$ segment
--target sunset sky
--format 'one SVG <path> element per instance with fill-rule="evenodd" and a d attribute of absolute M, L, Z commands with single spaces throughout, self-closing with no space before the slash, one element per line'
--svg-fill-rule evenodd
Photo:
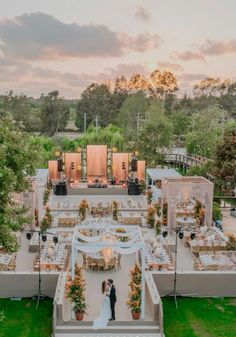
<path fill-rule="evenodd" d="M 177 77 L 181 92 L 190 92 L 194 84 L 207 76 L 236 79 L 236 0 L 99 0 L 42 0 L 38 1 L 28 0 L 0 0 L 0 94 L 4 94 L 11 89 L 16 93 L 23 93 L 35 97 L 56 89 L 67 98 L 78 98 L 81 92 L 90 84 L 95 81 L 101 81 L 123 75 L 130 77 L 133 73 L 148 74 L 157 68 L 171 70 Z"/>

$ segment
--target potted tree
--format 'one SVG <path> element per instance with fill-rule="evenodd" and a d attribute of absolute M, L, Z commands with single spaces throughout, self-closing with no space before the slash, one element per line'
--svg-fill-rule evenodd
<path fill-rule="evenodd" d="M 82 269 L 77 265 L 76 264 L 75 271 L 75 276 L 73 280 L 72 280 L 71 276 L 68 276 L 65 290 L 66 296 L 73 304 L 73 309 L 75 313 L 76 319 L 80 321 L 83 320 L 84 315 L 86 312 L 87 305 L 85 299 L 85 286 L 86 284 L 83 276 Z"/>
<path fill-rule="evenodd" d="M 127 304 L 131 311 L 132 316 L 134 320 L 138 320 L 140 318 L 141 310 L 141 292 L 142 294 L 141 285 L 141 272 L 140 267 L 136 264 L 133 270 L 130 271 L 130 284 L 129 282 L 130 289 Z"/>

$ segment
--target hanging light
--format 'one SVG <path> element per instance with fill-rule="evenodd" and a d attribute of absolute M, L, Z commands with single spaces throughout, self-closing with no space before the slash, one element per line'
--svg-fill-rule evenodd
<path fill-rule="evenodd" d="M 58 242 L 58 237 L 57 236 L 53 236 L 53 241 L 56 245 Z"/>
<path fill-rule="evenodd" d="M 46 234 L 42 234 L 42 241 L 45 242 L 47 241 L 47 235 Z"/>
<path fill-rule="evenodd" d="M 32 238 L 31 233 L 26 233 L 26 238 L 29 240 L 31 240 L 31 236 Z"/>

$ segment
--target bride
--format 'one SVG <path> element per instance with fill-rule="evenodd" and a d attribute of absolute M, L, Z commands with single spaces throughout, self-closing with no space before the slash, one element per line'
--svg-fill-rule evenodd
<path fill-rule="evenodd" d="M 101 311 L 99 315 L 93 322 L 93 329 L 101 329 L 106 327 L 108 323 L 108 321 L 111 317 L 110 296 L 109 298 L 110 292 L 110 287 L 107 281 L 103 281 L 102 284 L 103 301 L 102 304 Z"/>

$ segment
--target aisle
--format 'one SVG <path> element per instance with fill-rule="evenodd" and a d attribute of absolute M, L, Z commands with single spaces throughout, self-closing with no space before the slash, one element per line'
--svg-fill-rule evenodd
<path fill-rule="evenodd" d="M 128 283 L 129 285 L 129 270 L 134 267 L 135 262 L 136 254 L 130 255 L 123 255 L 121 258 L 121 268 L 118 272 L 113 271 L 109 271 L 105 272 L 101 271 L 93 271 L 85 272 L 84 274 L 86 281 L 86 296 L 89 306 L 87 310 L 88 315 L 85 316 L 85 321 L 93 321 L 99 314 L 102 301 L 101 285 L 103 280 L 110 278 L 114 280 L 114 283 L 116 287 L 117 298 L 116 307 L 116 321 L 128 321 L 132 320 L 131 314 L 126 304 L 128 294 L 129 290 Z M 148 315 L 146 315 L 146 320 L 148 320 Z"/>

